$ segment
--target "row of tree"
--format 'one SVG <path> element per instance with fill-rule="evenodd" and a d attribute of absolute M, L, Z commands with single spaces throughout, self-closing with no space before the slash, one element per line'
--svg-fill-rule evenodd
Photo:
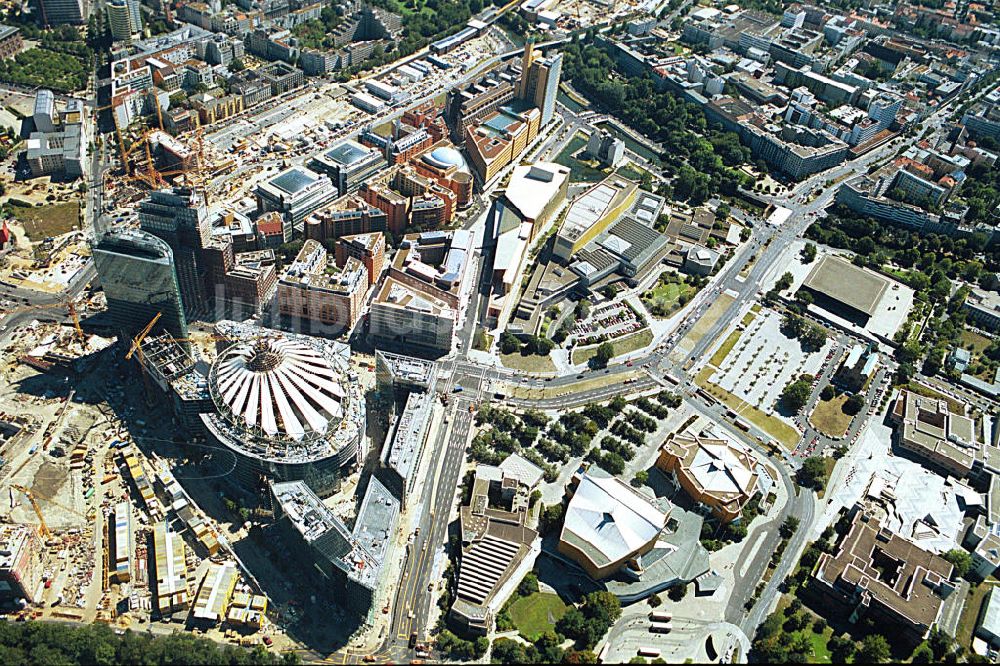
<path fill-rule="evenodd" d="M 0 622 L 0 663 L 12 666 L 28 665 L 49 666 L 137 664 L 181 666 L 186 665 L 222 665 L 243 666 L 296 664 L 300 661 L 295 653 L 276 655 L 259 646 L 253 650 L 224 645 L 187 633 L 179 633 L 163 636 L 127 631 L 118 636 L 107 624 L 73 625 L 45 622 Z"/>

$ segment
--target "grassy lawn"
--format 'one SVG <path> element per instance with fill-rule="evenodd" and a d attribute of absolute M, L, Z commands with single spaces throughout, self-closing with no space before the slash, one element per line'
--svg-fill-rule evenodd
<path fill-rule="evenodd" d="M 684 339 L 688 342 L 688 349 L 693 348 L 708 332 L 711 328 L 730 306 L 735 299 L 731 296 L 724 293 L 719 295 L 694 326 Z"/>
<path fill-rule="evenodd" d="M 619 356 L 640 349 L 649 345 L 653 339 L 653 333 L 647 327 L 634 334 L 611 341 L 614 348 L 614 356 Z M 593 346 L 579 350 L 574 350 L 572 356 L 572 363 L 575 365 L 585 363 L 595 356 L 599 345 Z"/>
<path fill-rule="evenodd" d="M 825 474 L 824 489 L 817 492 L 817 496 L 821 499 L 825 496 L 826 486 L 838 461 L 832 457 L 825 457 L 823 458 Z"/>
<path fill-rule="evenodd" d="M 574 382 L 572 392 L 563 387 L 553 388 L 545 387 L 537 388 L 508 384 L 508 390 L 510 395 L 517 398 L 542 400 L 564 396 L 579 392 L 585 392 L 607 386 L 616 385 L 624 386 L 624 382 L 637 378 L 644 374 L 636 370 L 610 375 L 599 374 L 590 379 Z"/>
<path fill-rule="evenodd" d="M 847 393 L 836 396 L 830 401 L 819 400 L 810 417 L 811 423 L 820 431 L 831 437 L 843 436 L 847 432 L 853 417 L 844 413 L 842 409 L 848 398 Z"/>
<path fill-rule="evenodd" d="M 709 362 L 712 365 L 717 368 L 721 368 L 724 361 L 740 337 L 743 331 L 737 330 L 733 330 L 723 343 L 714 353 Z"/>
<path fill-rule="evenodd" d="M 736 396 L 709 381 L 708 377 L 712 374 L 712 369 L 706 366 L 698 375 L 695 380 L 696 384 L 707 391 L 722 403 L 736 412 L 740 417 L 745 419 L 778 441 L 788 450 L 793 450 L 800 439 L 800 435 L 798 431 L 777 417 L 767 414 Z"/>
<path fill-rule="evenodd" d="M 833 628 L 826 626 L 821 633 L 816 631 L 813 622 L 820 617 L 804 606 L 798 613 L 804 613 L 812 619 L 807 627 L 792 633 L 792 635 L 803 635 L 808 638 L 812 646 L 813 653 L 808 663 L 832 663 L 831 655 L 827 644 L 834 634 Z M 785 593 L 779 601 L 775 612 L 781 613 L 783 619 L 787 619 L 789 615 L 789 606 L 791 602 L 791 596 Z"/>
<path fill-rule="evenodd" d="M 963 347 L 968 349 L 971 345 L 971 350 L 976 354 L 980 354 L 993 343 L 991 339 L 978 333 L 973 331 L 963 330 L 960 335 L 960 342 Z"/>
<path fill-rule="evenodd" d="M 667 278 L 666 282 L 662 274 L 656 285 L 642 294 L 641 300 L 652 315 L 659 317 L 668 317 L 681 307 L 681 301 L 683 296 L 685 304 L 696 293 L 696 289 L 687 283 L 679 276 L 665 274 Z"/>
<path fill-rule="evenodd" d="M 959 645 L 967 649 L 971 649 L 971 643 L 977 620 L 983 603 L 996 581 L 989 579 L 976 586 L 970 586 L 968 595 L 959 620 L 955 637 Z"/>
<path fill-rule="evenodd" d="M 554 363 L 549 356 L 528 355 L 524 356 L 518 352 L 511 354 L 501 354 L 501 362 L 505 367 L 526 372 L 541 373 L 550 373 L 555 372 L 556 368 Z"/>
<path fill-rule="evenodd" d="M 596 168 L 585 162 L 576 159 L 573 155 L 586 146 L 588 141 L 587 136 L 578 131 L 554 161 L 557 163 L 572 168 L 573 181 L 591 182 L 597 182 L 604 179 L 606 175 L 603 170 Z"/>
<path fill-rule="evenodd" d="M 647 171 L 631 163 L 629 163 L 618 169 L 617 173 L 623 177 L 636 182 L 640 182 L 644 174 L 648 173 Z"/>
<path fill-rule="evenodd" d="M 48 237 L 53 237 L 61 235 L 78 228 L 79 218 L 79 204 L 75 202 L 68 202 L 34 207 L 8 206 L 6 208 L 24 226 L 26 234 L 32 242 L 41 241 Z"/>
<path fill-rule="evenodd" d="M 526 597 L 519 598 L 511 605 L 509 610 L 512 621 L 522 636 L 531 641 L 537 640 L 543 633 L 554 629 L 556 622 L 564 615 L 568 607 L 556 594 L 536 592 Z"/>

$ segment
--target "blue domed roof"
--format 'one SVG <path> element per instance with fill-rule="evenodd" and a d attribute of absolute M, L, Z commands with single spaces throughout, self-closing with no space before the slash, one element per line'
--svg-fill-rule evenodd
<path fill-rule="evenodd" d="M 444 166 L 452 166 L 461 167 L 465 165 L 465 160 L 457 150 L 450 147 L 443 146 L 433 150 L 429 156 L 434 162 Z"/>

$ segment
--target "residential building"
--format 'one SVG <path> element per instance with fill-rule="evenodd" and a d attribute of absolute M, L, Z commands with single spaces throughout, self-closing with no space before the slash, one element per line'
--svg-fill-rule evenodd
<path fill-rule="evenodd" d="M 80 25 L 85 22 L 84 0 L 39 0 L 38 4 L 41 14 L 42 23 L 47 26 L 66 24 Z"/>
<path fill-rule="evenodd" d="M 41 89 L 36 93 L 32 117 L 35 131 L 31 132 L 27 141 L 25 157 L 34 177 L 49 175 L 55 175 L 71 179 L 82 176 L 87 155 L 88 140 L 85 133 L 83 119 L 83 101 L 74 99 L 67 101 L 63 111 L 56 110 L 53 92 L 45 89 Z"/>
<path fill-rule="evenodd" d="M 270 86 L 271 96 L 279 96 L 304 85 L 305 80 L 303 71 L 284 62 L 276 61 L 263 66 L 255 71 L 263 82 Z"/>
<path fill-rule="evenodd" d="M 540 126 L 545 127 L 553 118 L 559 87 L 563 55 L 559 52 L 543 58 L 533 47 L 533 43 L 529 42 L 526 46 L 522 62 L 521 83 L 519 90 L 519 97 L 526 102 L 531 103 L 540 110 L 541 114 Z"/>
<path fill-rule="evenodd" d="M 587 156 L 598 161 L 605 166 L 616 167 L 624 160 L 625 146 L 624 141 L 609 132 L 601 130 L 594 130 L 589 137 L 586 152 Z"/>
<path fill-rule="evenodd" d="M 520 111 L 513 106 L 504 106 L 487 116 L 478 124 L 467 127 L 465 141 L 471 167 L 477 179 L 484 184 L 490 184 L 505 167 L 516 161 L 528 146 L 538 135 L 541 125 L 541 115 L 539 109 L 531 106 Z"/>
<path fill-rule="evenodd" d="M 211 236 L 211 226 L 203 193 L 190 188 L 166 188 L 152 192 L 139 204 L 138 215 L 141 229 L 164 240 L 171 248 L 186 315 L 190 318 L 209 304 L 211 295 L 207 288 L 207 274 L 201 255 Z"/>
<path fill-rule="evenodd" d="M 232 266 L 227 270 L 222 281 L 224 286 L 225 304 L 235 313 L 244 315 L 251 314 L 259 314 L 264 311 L 275 295 L 278 282 L 275 253 L 273 249 L 234 253 Z"/>
<path fill-rule="evenodd" d="M 963 303 L 962 307 L 974 324 L 984 329 L 991 331 L 1000 330 L 1000 296 L 997 292 L 974 288 L 969 294 Z"/>
<path fill-rule="evenodd" d="M 328 175 L 341 195 L 357 191 L 366 180 L 388 165 L 379 151 L 351 140 L 346 139 L 325 152 L 313 156 L 310 165 L 316 172 Z"/>
<path fill-rule="evenodd" d="M 372 303 L 369 318 L 369 333 L 377 348 L 396 349 L 406 349 L 412 353 L 420 352 L 432 355 L 443 355 L 451 350 L 457 325 L 458 312 L 456 308 L 444 300 L 436 290 L 417 287 L 412 281 L 404 282 L 390 272 Z"/>
<path fill-rule="evenodd" d="M 382 483 L 388 488 L 404 507 L 417 479 L 420 462 L 432 421 L 434 402 L 433 393 L 428 393 L 424 387 L 410 387 L 402 389 L 406 392 L 405 405 L 396 420 L 391 435 L 387 439 L 388 445 L 384 447 L 381 464 L 376 474 Z M 410 360 L 404 362 L 415 367 L 428 362 L 410 357 L 396 357 Z M 385 352 L 377 352 L 376 366 L 386 362 Z"/>
<path fill-rule="evenodd" d="M 23 41 L 19 28 L 5 25 L 0 25 L 0 60 L 4 60 L 15 57 L 23 49 Z"/>
<path fill-rule="evenodd" d="M 988 137 L 1000 142 L 1000 87 L 997 87 L 986 95 L 972 107 L 966 110 L 960 123 L 967 128 L 970 134 L 977 138 Z"/>
<path fill-rule="evenodd" d="M 129 42 L 138 37 L 142 31 L 142 19 L 139 0 L 110 0 L 105 8 L 111 33 L 114 40 Z"/>
<path fill-rule="evenodd" d="M 330 262 L 325 248 L 316 240 L 307 240 L 295 259 L 285 270 L 278 282 L 276 294 L 279 314 L 297 327 L 302 323 L 306 323 L 314 333 L 318 330 L 331 335 L 352 329 L 360 316 L 363 304 L 369 285 L 367 270 L 358 258 L 348 257 L 342 266 Z"/>
<path fill-rule="evenodd" d="M 358 614 L 367 615 L 373 607 L 385 576 L 384 568 L 399 518 L 399 503 L 376 477 L 372 477 L 358 514 L 353 532 L 302 482 L 272 483 L 271 487 L 280 534 L 296 558 L 321 574 L 320 582 L 330 586 L 347 607 Z"/>
<path fill-rule="evenodd" d="M 682 266 L 682 270 L 686 273 L 694 275 L 705 276 L 711 275 L 718 263 L 720 257 L 719 253 L 707 248 L 696 245 L 692 245 L 685 252 Z"/>
<path fill-rule="evenodd" d="M 349 259 L 353 257 L 362 263 L 367 271 L 369 287 L 373 286 L 382 272 L 385 261 L 385 236 L 379 232 L 342 236 L 335 246 L 336 266 L 343 268 Z"/>
<path fill-rule="evenodd" d="M 501 469 L 480 464 L 477 468 L 469 503 L 460 509 L 460 526 L 462 546 L 458 562 L 457 588 L 450 616 L 469 633 L 487 635 L 492 631 L 496 615 L 514 592 L 523 576 L 531 570 L 541 549 L 541 540 L 536 530 L 526 527 L 529 489 L 513 477 L 506 476 Z M 501 493 L 490 491 L 494 481 Z M 489 498 L 500 496 L 500 502 L 491 502 Z"/>
<path fill-rule="evenodd" d="M 878 351 L 873 345 L 865 345 L 858 343 L 853 346 L 843 360 L 832 378 L 832 382 L 853 393 L 861 392 L 868 384 L 878 365 Z"/>
<path fill-rule="evenodd" d="M 586 245 L 618 218 L 634 201 L 639 187 L 634 183 L 614 174 L 603 181 L 593 186 L 572 203 L 557 233 L 553 249 L 553 256 L 568 262 L 575 253 Z"/>
<path fill-rule="evenodd" d="M 385 212 L 356 195 L 345 195 L 328 206 L 316 211 L 304 221 L 304 237 L 323 242 L 348 235 L 384 232 L 388 230 L 388 218 Z"/>

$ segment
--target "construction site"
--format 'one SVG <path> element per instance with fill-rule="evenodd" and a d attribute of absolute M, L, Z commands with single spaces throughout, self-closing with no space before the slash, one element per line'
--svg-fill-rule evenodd
<path fill-rule="evenodd" d="M 178 627 L 198 631 L 220 641 L 273 644 L 281 633 L 269 619 L 268 599 L 240 563 L 218 522 L 206 514 L 176 479 L 174 470 L 187 461 L 172 456 L 178 452 L 172 413 L 149 403 L 145 393 L 128 388 L 139 378 L 135 355 L 143 345 L 141 336 L 123 348 L 110 339 L 83 333 L 74 303 L 72 324 L 29 322 L 3 334 L 11 351 L 0 368 L 0 490 L 5 498 L 0 513 L 0 579 L 7 583 L 0 595 L 0 610 L 16 620 L 41 619 L 107 623 L 122 629 L 139 625 L 164 634 Z"/>

